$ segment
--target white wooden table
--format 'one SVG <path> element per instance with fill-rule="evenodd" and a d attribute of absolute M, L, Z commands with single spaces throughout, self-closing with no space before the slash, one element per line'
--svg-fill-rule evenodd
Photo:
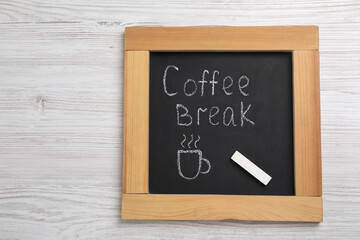
<path fill-rule="evenodd" d="M 88 1 L 0 0 L 0 239 L 241 239 L 274 239 L 278 238 L 291 239 L 313 238 L 336 239 L 359 239 L 360 233 L 360 2 L 356 0 L 320 1 L 226 1 L 215 0 L 210 2 L 172 1 Z M 123 48 L 124 28 L 130 26 L 188 26 L 192 25 L 240 25 L 318 25 L 320 29 L 320 42 L 323 186 L 324 208 L 324 222 L 319 224 L 198 221 L 124 221 L 120 219 L 122 166 L 123 73 Z"/>

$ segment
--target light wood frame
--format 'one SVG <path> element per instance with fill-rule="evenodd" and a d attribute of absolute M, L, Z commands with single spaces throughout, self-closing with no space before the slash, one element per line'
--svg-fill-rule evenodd
<path fill-rule="evenodd" d="M 124 128 L 123 180 L 122 213 L 122 219 L 200 220 L 241 220 L 321 222 L 323 218 L 321 164 L 320 121 L 319 57 L 318 26 L 277 26 L 275 27 L 132 27 L 125 30 Z M 293 93 L 295 184 L 295 196 L 253 196 L 231 195 L 176 195 L 148 194 L 149 103 L 149 51 L 293 51 Z"/>

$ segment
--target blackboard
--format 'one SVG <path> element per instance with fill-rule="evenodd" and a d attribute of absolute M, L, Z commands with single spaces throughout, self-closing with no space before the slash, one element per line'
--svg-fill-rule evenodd
<path fill-rule="evenodd" d="M 294 195 L 293 118 L 292 83 L 292 52 L 150 52 L 149 145 L 149 193 L 164 194 L 219 194 L 254 195 Z M 235 150 L 240 152 L 272 177 L 270 183 L 266 186 L 261 183 L 230 159 Z"/>

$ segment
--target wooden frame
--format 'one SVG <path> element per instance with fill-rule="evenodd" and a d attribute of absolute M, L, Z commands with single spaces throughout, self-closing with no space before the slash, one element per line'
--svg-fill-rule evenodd
<path fill-rule="evenodd" d="M 250 220 L 273 221 L 298 221 L 319 222 L 323 219 L 321 168 L 320 117 L 318 26 L 291 26 L 281 27 L 138 27 L 126 28 L 125 39 L 124 124 L 123 188 L 122 203 L 122 219 L 212 220 Z M 229 195 L 161 195 L 148 193 L 148 176 L 149 84 L 149 51 L 250 51 L 293 51 L 293 98 L 294 134 L 295 196 L 251 196 Z"/>

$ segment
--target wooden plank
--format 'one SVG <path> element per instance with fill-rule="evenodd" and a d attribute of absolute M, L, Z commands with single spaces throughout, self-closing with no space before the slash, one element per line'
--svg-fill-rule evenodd
<path fill-rule="evenodd" d="M 221 195 L 169 195 L 147 194 L 123 194 L 122 199 L 122 219 L 129 219 L 180 220 L 243 220 L 266 221 L 290 221 L 313 222 L 318 222 L 322 221 L 322 197 L 316 197 L 280 196 L 255 196 Z"/>
<path fill-rule="evenodd" d="M 295 187 L 296 195 L 301 196 L 322 196 L 321 153 L 321 143 L 320 120 L 320 97 L 319 74 L 319 55 L 318 51 L 294 51 L 293 56 L 293 71 L 294 77 L 293 81 L 294 111 L 294 148 L 295 170 Z"/>
<path fill-rule="evenodd" d="M 197 51 L 208 50 L 283 50 L 306 49 L 318 49 L 318 26 L 275 26 L 273 27 L 128 27 L 125 31 L 125 50 L 193 50 Z"/>
<path fill-rule="evenodd" d="M 124 141 L 123 164 L 123 193 L 148 193 L 148 132 L 149 112 L 148 108 L 149 90 L 149 52 L 145 51 L 127 51 L 125 57 L 126 61 L 125 65 L 124 96 Z"/>

